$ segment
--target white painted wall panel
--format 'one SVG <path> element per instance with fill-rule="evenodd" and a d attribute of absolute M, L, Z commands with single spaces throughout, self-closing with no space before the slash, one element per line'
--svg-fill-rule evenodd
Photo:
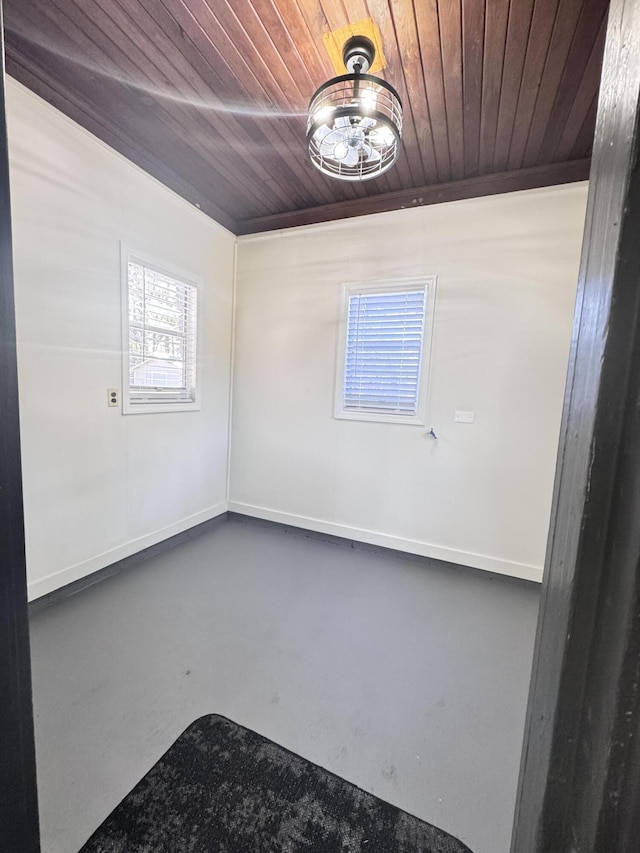
<path fill-rule="evenodd" d="M 537 580 L 543 565 L 587 192 L 586 183 L 444 204 L 239 239 L 230 509 Z M 332 417 L 341 282 L 433 274 L 438 278 L 426 430 L 417 426 L 336 420 Z M 455 410 L 475 411 L 474 425 L 454 423 Z M 439 441 L 427 436 L 432 425 Z"/>
<path fill-rule="evenodd" d="M 14 81 L 9 80 L 7 93 L 14 242 L 14 253 L 28 577 L 31 597 L 39 596 L 225 510 L 229 399 L 229 377 L 234 237 L 222 228 Z M 121 387 L 120 240 L 200 279 L 199 310 L 202 343 L 200 364 L 201 406 L 200 412 L 123 416 L 119 409 L 107 408 L 107 387 Z"/>
<path fill-rule="evenodd" d="M 442 205 L 240 239 L 230 507 L 247 513 L 538 580 L 543 561 L 587 185 L 576 185 Z M 224 510 L 234 237 L 18 84 L 8 84 L 28 568 L 31 596 L 38 596 Z M 341 421 L 332 418 L 340 288 L 342 281 L 437 274 L 438 280 L 427 427 Z M 106 406 L 106 388 L 120 386 L 119 240 L 202 279 L 202 411 L 194 413 L 125 416 Z M 477 413 L 473 426 L 452 422 L 457 408 Z M 432 424 L 440 437 L 436 443 L 426 433 Z"/>

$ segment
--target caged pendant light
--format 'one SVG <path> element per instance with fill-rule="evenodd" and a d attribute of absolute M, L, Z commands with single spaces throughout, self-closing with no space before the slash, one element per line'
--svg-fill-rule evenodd
<path fill-rule="evenodd" d="M 362 181 L 377 177 L 385 172 L 395 163 L 399 154 L 402 126 L 402 106 L 397 91 L 384 80 L 366 73 L 373 62 L 375 51 L 373 43 L 365 36 L 354 36 L 347 41 L 343 50 L 343 61 L 349 73 L 331 79 L 317 90 L 310 102 L 307 126 L 307 141 L 311 162 L 324 174 L 344 181 Z"/>

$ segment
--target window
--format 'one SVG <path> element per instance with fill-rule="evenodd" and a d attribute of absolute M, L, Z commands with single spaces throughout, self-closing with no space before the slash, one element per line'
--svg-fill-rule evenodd
<path fill-rule="evenodd" d="M 345 285 L 336 395 L 336 417 L 364 420 L 424 424 L 426 363 L 430 342 L 435 285 L 435 277 L 392 282 Z"/>
<path fill-rule="evenodd" d="M 124 345 L 123 408 L 124 413 L 141 412 L 194 410 L 196 405 L 197 285 L 192 282 L 123 249 L 123 341 Z"/>

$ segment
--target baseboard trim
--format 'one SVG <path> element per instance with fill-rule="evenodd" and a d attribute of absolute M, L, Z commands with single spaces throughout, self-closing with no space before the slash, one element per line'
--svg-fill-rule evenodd
<path fill-rule="evenodd" d="M 180 520 L 166 527 L 125 543 L 121 546 L 34 581 L 28 584 L 28 593 L 30 605 L 30 613 L 54 601 L 75 593 L 138 562 L 169 549 L 182 542 L 225 520 L 227 516 L 227 505 L 225 501 Z"/>
<path fill-rule="evenodd" d="M 425 542 L 403 538 L 364 529 L 349 526 L 235 501 L 228 501 L 229 512 L 308 530 L 346 540 L 350 540 L 418 556 L 425 557 L 541 584 L 544 568 L 521 563 L 510 562 L 499 558 L 452 549 Z"/>

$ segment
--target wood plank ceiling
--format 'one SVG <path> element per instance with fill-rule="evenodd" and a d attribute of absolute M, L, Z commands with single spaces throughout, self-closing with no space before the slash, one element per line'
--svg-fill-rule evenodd
<path fill-rule="evenodd" d="M 247 233 L 435 202 L 584 179 L 588 175 L 606 22 L 607 0 L 5 0 L 6 60 L 8 73 L 234 232 Z M 379 179 L 353 184 L 325 177 L 309 163 L 305 142 L 306 109 L 313 91 L 335 73 L 323 43 L 323 34 L 371 16 L 380 29 L 387 66 L 380 75 L 397 88 L 404 104 L 403 146 L 397 165 Z"/>

